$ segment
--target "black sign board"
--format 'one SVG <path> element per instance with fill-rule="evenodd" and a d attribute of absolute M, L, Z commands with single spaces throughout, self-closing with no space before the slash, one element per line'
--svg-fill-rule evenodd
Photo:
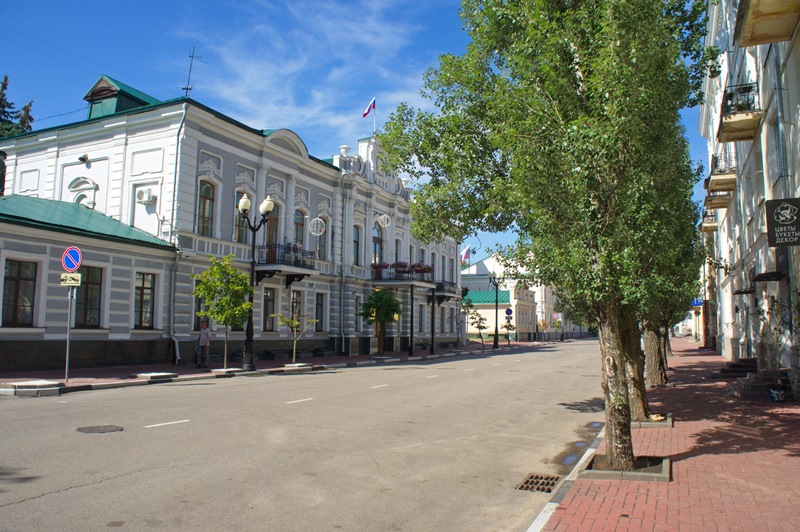
<path fill-rule="evenodd" d="M 768 240 L 769 247 L 792 246 L 796 246 L 800 245 L 800 198 L 790 198 L 786 199 L 770 200 L 766 202 L 766 209 Z"/>

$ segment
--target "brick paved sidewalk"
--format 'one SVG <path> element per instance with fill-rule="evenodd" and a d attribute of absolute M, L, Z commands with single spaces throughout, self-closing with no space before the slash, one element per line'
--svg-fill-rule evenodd
<path fill-rule="evenodd" d="M 649 390 L 648 395 L 654 412 L 673 413 L 673 429 L 633 429 L 635 455 L 669 457 L 672 462 L 672 482 L 588 480 L 578 477 L 542 529 L 550 531 L 795 531 L 800 530 L 800 406 L 797 402 L 774 403 L 767 400 L 737 399 L 727 394 L 727 381 L 713 376 L 725 363 L 725 359 L 712 351 L 700 349 L 688 339 L 676 338 L 672 344 L 675 356 L 669 359 L 669 377 L 676 387 Z M 606 453 L 601 443 L 597 454 Z"/>

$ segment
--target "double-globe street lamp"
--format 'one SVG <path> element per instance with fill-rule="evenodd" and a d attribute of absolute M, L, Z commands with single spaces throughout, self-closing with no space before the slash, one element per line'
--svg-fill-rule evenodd
<path fill-rule="evenodd" d="M 243 356 L 243 369 L 246 371 L 255 371 L 253 342 L 254 344 L 253 319 L 253 305 L 255 286 L 255 274 L 256 256 L 255 258 L 256 235 L 259 230 L 268 220 L 269 214 L 274 209 L 274 204 L 269 195 L 263 200 L 259 207 L 259 212 L 262 218 L 257 222 L 251 221 L 249 217 L 249 212 L 251 205 L 251 201 L 246 193 L 244 194 L 237 205 L 241 215 L 241 219 L 252 233 L 251 244 L 250 271 L 250 285 L 251 289 L 250 298 L 251 305 L 246 326 L 246 335 Z"/>
<path fill-rule="evenodd" d="M 495 273 L 493 273 L 489 280 L 491 284 L 495 286 L 495 331 L 493 345 L 493 349 L 497 349 L 499 346 L 499 315 L 498 311 L 499 305 L 499 286 L 504 283 L 504 279 Z"/>

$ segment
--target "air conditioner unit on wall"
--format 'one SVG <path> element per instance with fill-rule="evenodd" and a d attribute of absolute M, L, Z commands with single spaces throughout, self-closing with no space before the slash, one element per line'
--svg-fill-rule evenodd
<path fill-rule="evenodd" d="M 141 188 L 136 191 L 136 203 L 147 204 L 151 203 L 155 199 L 151 188 Z"/>

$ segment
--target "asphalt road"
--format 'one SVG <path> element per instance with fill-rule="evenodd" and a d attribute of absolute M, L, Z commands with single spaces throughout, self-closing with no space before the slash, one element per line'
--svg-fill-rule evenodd
<path fill-rule="evenodd" d="M 515 490 L 530 473 L 566 475 L 599 430 L 603 417 L 597 341 L 579 341 L 522 351 L 443 359 L 424 363 L 365 367 L 310 374 L 250 377 L 85 392 L 50 398 L 6 398 L 0 401 L 0 531 L 61 530 L 319 530 L 526 530 L 552 494 Z M 81 433 L 79 427 L 120 426 L 124 430 L 110 433 Z"/>

